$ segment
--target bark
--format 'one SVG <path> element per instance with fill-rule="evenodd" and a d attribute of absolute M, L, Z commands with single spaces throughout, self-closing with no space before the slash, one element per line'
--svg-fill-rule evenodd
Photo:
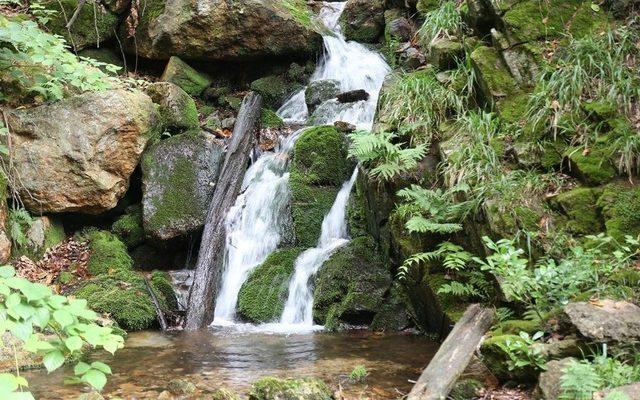
<path fill-rule="evenodd" d="M 195 330 L 205 327 L 212 322 L 216 296 L 223 264 L 226 235 L 224 221 L 229 208 L 233 205 L 240 190 L 250 154 L 255 141 L 254 132 L 259 119 L 262 101 L 260 95 L 251 92 L 244 99 L 241 106 L 230 142 L 226 151 L 226 157 L 209 207 L 195 269 L 193 283 L 190 292 L 188 303 L 185 326 L 185 330 Z"/>
<path fill-rule="evenodd" d="M 477 304 L 469 306 L 461 318 L 456 324 L 451 332 L 445 340 L 436 354 L 425 369 L 409 394 L 406 400 L 437 400 L 446 399 L 457 380 L 467 367 L 482 338 L 493 323 L 495 312 L 491 309 L 484 308 Z"/>

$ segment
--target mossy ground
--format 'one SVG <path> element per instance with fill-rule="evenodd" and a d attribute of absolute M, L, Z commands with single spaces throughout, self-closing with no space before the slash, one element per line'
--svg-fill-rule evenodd
<path fill-rule="evenodd" d="M 573 234 L 582 235 L 591 234 L 601 232 L 604 228 L 600 214 L 596 204 L 600 191 L 592 188 L 579 187 L 558 195 L 552 202 L 567 216 L 568 220 L 565 226 L 567 231 Z"/>
<path fill-rule="evenodd" d="M 144 230 L 142 224 L 142 209 L 140 205 L 135 205 L 127 208 L 124 215 L 120 216 L 111 226 L 111 231 L 115 234 L 126 244 L 129 249 L 136 247 L 144 241 Z"/>
<path fill-rule="evenodd" d="M 132 269 L 133 265 L 133 261 L 129 255 L 125 244 L 115 235 L 107 231 L 93 230 L 89 230 L 80 234 L 79 238 L 88 242 L 90 254 L 87 267 L 90 274 L 94 276 L 109 273 L 115 271 L 128 271 Z"/>
<path fill-rule="evenodd" d="M 265 261 L 253 271 L 241 288 L 238 298 L 238 312 L 243 318 L 252 322 L 268 322 L 276 320 L 282 313 L 288 292 L 288 287 L 296 258 L 303 251 L 302 247 L 277 250 L 267 257 Z"/>

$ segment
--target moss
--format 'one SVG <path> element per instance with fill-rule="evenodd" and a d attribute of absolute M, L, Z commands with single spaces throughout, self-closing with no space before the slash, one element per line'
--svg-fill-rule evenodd
<path fill-rule="evenodd" d="M 276 129 L 284 127 L 284 121 L 273 111 L 267 108 L 263 108 L 261 114 L 261 119 L 262 127 Z"/>
<path fill-rule="evenodd" d="M 571 173 L 575 175 L 586 184 L 596 186 L 607 182 L 611 180 L 616 176 L 617 172 L 611 161 L 607 150 L 600 148 L 594 148 L 585 153 L 583 147 L 574 147 L 567 149 L 565 155 L 570 160 L 571 166 Z"/>
<path fill-rule="evenodd" d="M 197 71 L 179 58 L 173 55 L 169 60 L 162 75 L 161 80 L 173 83 L 181 88 L 191 96 L 198 96 L 212 83 L 209 77 Z"/>
<path fill-rule="evenodd" d="M 357 325 L 370 324 L 383 302 L 384 296 L 391 284 L 391 277 L 383 260 L 378 251 L 375 241 L 370 237 L 360 237 L 352 240 L 347 244 L 334 252 L 331 256 L 322 266 L 317 275 L 314 291 L 314 304 L 313 308 L 314 320 L 329 329 L 337 329 L 342 322 Z"/>
<path fill-rule="evenodd" d="M 597 208 L 596 204 L 599 193 L 597 189 L 579 187 L 559 195 L 552 201 L 569 219 L 565 226 L 566 230 L 573 234 L 584 235 L 597 233 L 602 231 L 604 227 Z"/>
<path fill-rule="evenodd" d="M 104 273 L 86 282 L 74 293 L 76 297 L 86 299 L 90 308 L 98 312 L 110 314 L 119 325 L 128 331 L 146 329 L 154 325 L 156 318 L 156 312 L 143 278 L 137 273 L 133 271 L 120 270 L 110 273 Z M 166 301 L 161 293 L 156 293 L 161 305 L 166 307 Z"/>
<path fill-rule="evenodd" d="M 473 51 L 471 55 L 471 59 L 478 78 L 479 85 L 486 101 L 493 102 L 494 98 L 517 95 L 518 88 L 515 80 L 502 60 L 497 49 L 485 46 L 480 46 Z"/>
<path fill-rule="evenodd" d="M 604 218 L 607 234 L 619 240 L 623 240 L 626 234 L 636 238 L 640 233 L 640 186 L 621 184 L 612 184 L 605 186 L 602 196 L 598 199 L 597 204 L 602 210 L 602 214 Z"/>
<path fill-rule="evenodd" d="M 296 400 L 300 399 L 311 400 L 330 400 L 334 397 L 331 389 L 323 382 L 316 378 L 290 379 L 283 379 L 272 377 L 264 377 L 254 382 L 251 388 L 249 395 L 249 400 L 271 400 L 275 399 L 284 400 Z"/>
<path fill-rule="evenodd" d="M 135 205 L 127 208 L 124 215 L 120 217 L 112 224 L 111 231 L 119 237 L 130 249 L 136 247 L 144 241 L 144 232 L 142 222 L 142 209 L 140 205 Z"/>
<path fill-rule="evenodd" d="M 419 12 L 424 16 L 428 13 L 440 7 L 441 0 L 418 0 L 417 3 L 416 7 Z"/>
<path fill-rule="evenodd" d="M 313 13 L 309 8 L 306 1 L 302 0 L 277 0 L 275 4 L 288 13 L 299 23 L 304 26 L 312 26 L 312 19 Z"/>
<path fill-rule="evenodd" d="M 288 291 L 288 285 L 294 269 L 294 262 L 303 249 L 299 248 L 276 250 L 259 266 L 253 271 L 240 290 L 238 298 L 238 313 L 244 318 L 253 322 L 269 322 L 274 320 L 282 314 Z"/>
<path fill-rule="evenodd" d="M 241 398 L 238 394 L 231 390 L 224 388 L 219 388 L 210 393 L 210 400 L 241 400 Z"/>
<path fill-rule="evenodd" d="M 72 282 L 73 282 L 75 276 L 72 272 L 68 271 L 62 271 L 58 277 L 57 281 L 61 284 L 68 284 Z"/>
<path fill-rule="evenodd" d="M 353 165 L 347 158 L 347 144 L 344 136 L 331 126 L 321 126 L 306 130 L 295 143 L 293 160 L 290 172 L 290 185 L 292 196 L 292 211 L 293 225 L 297 243 L 302 247 L 314 247 L 319 237 L 322 221 L 332 205 L 341 185 L 349 178 Z"/>
<path fill-rule="evenodd" d="M 565 151 L 564 144 L 558 141 L 549 141 L 543 143 L 542 148 L 542 152 L 540 160 L 540 163 L 543 168 L 548 171 L 554 171 L 562 163 L 563 155 Z"/>
<path fill-rule="evenodd" d="M 159 17 L 164 13 L 166 1 L 164 0 L 146 0 L 145 6 L 140 14 L 139 23 L 137 31 L 142 31 L 142 29 L 146 29 L 150 23 Z"/>
<path fill-rule="evenodd" d="M 503 17 L 507 30 L 514 40 L 521 42 L 527 42 L 544 38 L 558 37 L 568 32 L 577 38 L 604 27 L 607 23 L 606 13 L 593 11 L 590 7 L 591 2 L 580 0 L 527 0 L 514 5 Z"/>
<path fill-rule="evenodd" d="M 115 235 L 106 231 L 90 230 L 80 234 L 80 239 L 88 241 L 90 254 L 87 266 L 89 273 L 93 275 L 98 275 L 105 274 L 111 271 L 127 271 L 132 268 L 133 262 L 127 251 L 125 244 Z"/>
<path fill-rule="evenodd" d="M 492 336 L 511 335 L 517 335 L 521 332 L 525 332 L 532 335 L 539 331 L 543 329 L 539 320 L 508 320 L 500 323 L 492 330 Z"/>
<path fill-rule="evenodd" d="M 150 278 L 150 283 L 154 290 L 162 295 L 169 310 L 174 310 L 178 309 L 178 303 L 176 295 L 172 284 L 171 279 L 168 273 L 163 271 L 152 271 Z"/>
<path fill-rule="evenodd" d="M 484 386 L 482 383 L 474 379 L 466 379 L 456 382 L 449 395 L 447 398 L 454 400 L 467 400 L 471 399 L 476 398 L 480 391 Z"/>
<path fill-rule="evenodd" d="M 537 377 L 537 371 L 530 367 L 526 367 L 510 371 L 507 364 L 509 357 L 499 346 L 504 345 L 507 341 L 516 342 L 524 342 L 520 336 L 507 334 L 505 335 L 493 336 L 483 341 L 480 350 L 481 357 L 484 363 L 494 376 L 501 380 L 515 380 L 519 382 L 533 382 Z"/>
<path fill-rule="evenodd" d="M 175 86 L 163 82 L 150 85 L 146 90 L 147 93 L 158 106 L 159 111 L 164 129 L 174 133 L 181 133 L 185 131 L 196 129 L 199 127 L 199 121 L 198 110 L 195 101 L 183 90 Z"/>
<path fill-rule="evenodd" d="M 609 119 L 615 117 L 618 113 L 617 107 L 615 103 L 608 101 L 595 101 L 591 102 L 585 103 L 583 105 L 584 110 L 592 117 L 601 121 Z"/>
<path fill-rule="evenodd" d="M 398 331 L 410 326 L 410 322 L 408 318 L 404 295 L 400 286 L 394 285 L 373 319 L 370 326 L 371 329 L 377 331 Z"/>
<path fill-rule="evenodd" d="M 107 41 L 113 36 L 113 32 L 117 25 L 118 21 L 118 17 L 114 14 L 106 10 L 101 6 L 92 4 L 88 2 L 83 5 L 74 23 L 69 30 L 66 28 L 67 20 L 74 14 L 79 2 L 78 0 L 62 0 L 58 1 L 51 1 L 43 3 L 46 8 L 56 12 L 51 15 L 51 19 L 47 24 L 47 28 L 56 34 L 63 36 L 70 44 L 74 45 L 78 48 L 82 48 Z"/>
<path fill-rule="evenodd" d="M 518 124 L 516 123 L 526 122 L 526 116 L 529 106 L 528 108 L 529 95 L 525 93 L 517 93 L 498 101 L 497 106 L 501 121 L 508 124 L 511 123 Z"/>
<path fill-rule="evenodd" d="M 283 77 L 275 75 L 271 75 L 266 77 L 260 78 L 252 82 L 250 86 L 250 89 L 260 94 L 263 98 L 264 106 L 275 109 L 279 108 L 286 98 L 287 95 L 295 90 L 293 86 L 286 81 Z"/>
<path fill-rule="evenodd" d="M 362 187 L 361 181 L 357 180 L 355 184 L 348 202 L 347 209 L 347 220 L 349 236 L 352 238 L 368 235 L 367 217 L 366 202 L 364 190 Z"/>

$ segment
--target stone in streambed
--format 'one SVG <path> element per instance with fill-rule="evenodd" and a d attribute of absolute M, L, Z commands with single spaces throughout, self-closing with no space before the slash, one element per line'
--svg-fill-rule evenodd
<path fill-rule="evenodd" d="M 328 100 L 336 97 L 340 92 L 340 82 L 336 80 L 320 80 L 309 83 L 305 91 L 305 101 L 310 112 L 313 112 L 317 106 Z"/>
<path fill-rule="evenodd" d="M 264 377 L 254 382 L 251 388 L 249 395 L 250 400 L 329 400 L 333 399 L 333 394 L 330 388 L 322 381 L 316 378 L 288 379 L 284 379 L 272 377 Z"/>
<path fill-rule="evenodd" d="M 200 95 L 212 82 L 208 76 L 199 72 L 176 56 L 172 56 L 169 60 L 161 77 L 160 80 L 172 83 L 180 87 L 188 94 L 194 96 Z"/>
<path fill-rule="evenodd" d="M 337 96 L 337 100 L 341 103 L 351 103 L 359 101 L 365 101 L 369 99 L 369 94 L 365 90 L 361 89 L 356 89 L 358 90 L 353 90 L 341 93 Z"/>
<path fill-rule="evenodd" d="M 147 87 L 146 92 L 159 107 L 160 114 L 162 119 L 163 128 L 172 132 L 179 133 L 184 131 L 198 128 L 199 124 L 198 111 L 195 103 L 188 93 L 178 86 L 169 82 L 156 82 Z"/>
<path fill-rule="evenodd" d="M 159 133 L 160 117 L 150 97 L 139 91 L 118 89 L 83 93 L 57 102 L 28 109 L 15 110 L 8 113 L 16 174 L 21 184 L 16 188 L 27 209 L 35 213 L 58 212 L 75 212 L 98 214 L 114 207 L 127 190 L 130 176 L 134 170 L 149 139 Z"/>
<path fill-rule="evenodd" d="M 346 5 L 339 21 L 346 39 L 366 43 L 375 43 L 380 37 L 384 28 L 384 1 L 380 0 L 349 0 Z"/>

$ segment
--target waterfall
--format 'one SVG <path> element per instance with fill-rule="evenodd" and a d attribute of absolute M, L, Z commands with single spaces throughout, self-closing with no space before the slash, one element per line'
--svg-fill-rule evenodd
<path fill-rule="evenodd" d="M 225 325 L 234 324 L 238 295 L 242 285 L 246 280 L 250 272 L 264 261 L 268 255 L 276 249 L 281 239 L 282 230 L 285 224 L 286 211 L 290 198 L 288 186 L 288 165 L 289 153 L 300 130 L 288 137 L 277 152 L 263 155 L 247 170 L 243 182 L 242 192 L 228 213 L 225 220 L 226 236 L 225 253 L 222 286 L 216 300 L 213 325 Z"/>
<path fill-rule="evenodd" d="M 349 181 L 345 182 L 338 194 L 329 212 L 325 217 L 322 224 L 320 236 L 317 247 L 306 250 L 295 261 L 294 274 L 289 285 L 289 294 L 280 321 L 284 325 L 298 325 L 302 327 L 313 327 L 313 319 L 312 314 L 313 302 L 312 289 L 309 284 L 310 279 L 335 250 L 348 242 L 346 215 L 346 210 L 351 190 L 357 175 L 357 168 L 353 173 Z"/>

